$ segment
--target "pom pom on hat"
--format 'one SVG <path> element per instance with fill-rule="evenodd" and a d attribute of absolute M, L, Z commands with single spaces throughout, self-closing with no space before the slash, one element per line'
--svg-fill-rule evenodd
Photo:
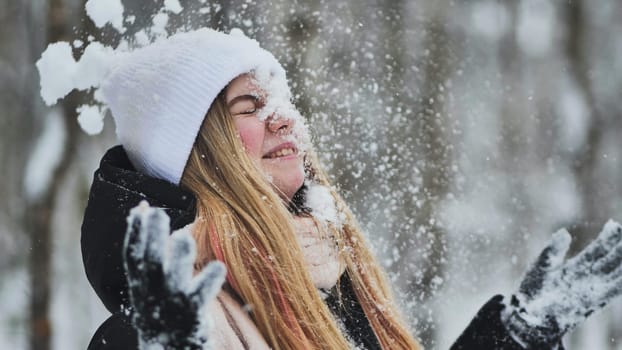
<path fill-rule="evenodd" d="M 117 137 L 125 149 L 133 165 L 140 171 L 148 175 L 178 184 L 207 111 L 218 94 L 237 76 L 253 71 L 269 72 L 273 76 L 285 79 L 285 71 L 272 54 L 261 48 L 257 42 L 243 35 L 239 30 L 228 34 L 205 28 L 199 30 L 177 34 L 142 48 L 118 55 L 107 76 L 101 84 L 102 98 L 109 108 L 115 121 Z"/>

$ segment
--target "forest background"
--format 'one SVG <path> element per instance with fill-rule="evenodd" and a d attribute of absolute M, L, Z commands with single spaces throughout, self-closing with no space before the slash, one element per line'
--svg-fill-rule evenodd
<path fill-rule="evenodd" d="M 388 269 L 408 319 L 428 349 L 446 349 L 488 298 L 496 293 L 511 294 L 527 266 L 558 228 L 567 227 L 574 237 L 572 249 L 576 252 L 595 236 L 609 217 L 622 221 L 622 3 L 618 0 L 511 1 L 389 0 L 298 1 L 207 0 L 179 0 L 184 10 L 170 17 L 168 29 L 210 27 L 225 30 L 240 28 L 275 54 L 286 67 L 299 107 L 308 120 L 323 162 L 359 218 L 380 261 Z M 90 95 L 75 92 L 54 108 L 45 107 L 39 93 L 39 77 L 34 64 L 49 42 L 93 38 L 113 46 L 121 38 L 110 26 L 98 30 L 84 13 L 84 0 L 0 0 L 0 245 L 0 349 L 85 349 L 92 333 L 108 315 L 85 280 L 80 253 L 80 224 L 92 176 L 104 151 L 115 143 L 113 121 L 106 116 L 103 133 L 91 137 L 80 130 L 75 111 Z M 622 303 L 620 299 L 564 339 L 568 349 L 622 349 Z M 126 25 L 129 34 L 146 27 L 164 3 L 160 0 L 124 1 L 126 13 L 135 19 Z"/>

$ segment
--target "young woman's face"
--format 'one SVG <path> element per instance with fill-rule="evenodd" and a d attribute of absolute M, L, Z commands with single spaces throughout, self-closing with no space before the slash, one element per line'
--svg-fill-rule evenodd
<path fill-rule="evenodd" d="M 256 116 L 265 103 L 266 93 L 257 85 L 249 74 L 244 74 L 233 80 L 226 89 L 226 102 L 242 142 L 250 158 L 255 161 L 267 176 L 276 190 L 284 199 L 289 201 L 302 185 L 304 181 L 304 173 L 303 160 L 296 143 L 292 141 L 292 130 L 296 120 L 284 118 L 278 115 L 271 115 L 263 121 Z"/>

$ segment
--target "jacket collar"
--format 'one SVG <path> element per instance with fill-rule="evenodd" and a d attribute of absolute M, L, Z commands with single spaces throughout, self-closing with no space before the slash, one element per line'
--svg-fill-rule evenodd
<path fill-rule="evenodd" d="M 192 222 L 195 216 L 195 200 L 192 194 L 171 183 L 145 175 L 135 170 L 121 146 L 116 146 L 107 151 L 100 163 L 99 169 L 95 172 L 82 225 L 81 245 L 83 261 L 87 277 L 95 291 L 109 311 L 116 312 L 129 304 L 126 279 L 123 267 L 122 248 L 127 225 L 126 219 L 130 210 L 144 199 L 151 205 L 164 208 L 170 219 L 171 231 L 180 228 Z"/>

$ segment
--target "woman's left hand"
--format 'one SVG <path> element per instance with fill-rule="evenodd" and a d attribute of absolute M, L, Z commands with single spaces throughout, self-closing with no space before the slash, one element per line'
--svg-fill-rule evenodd
<path fill-rule="evenodd" d="M 298 241 L 302 251 L 314 284 L 317 288 L 328 289 L 332 288 L 338 281 L 345 269 L 345 263 L 341 258 L 339 252 L 338 247 L 333 237 L 329 236 L 326 229 L 323 233 L 316 222 L 311 217 L 295 217 L 294 224 Z"/>
<path fill-rule="evenodd" d="M 551 242 L 543 251 L 532 268 L 528 271 L 519 288 L 518 292 L 513 295 L 502 317 L 506 327 L 514 337 L 529 348 L 547 348 L 548 345 L 557 343 L 564 334 L 585 320 L 594 312 L 602 308 L 614 298 L 622 294 L 622 226 L 610 220 L 595 240 L 573 258 L 566 260 L 565 255 L 569 248 L 571 238 L 567 231 L 561 230 L 554 234 Z"/>

